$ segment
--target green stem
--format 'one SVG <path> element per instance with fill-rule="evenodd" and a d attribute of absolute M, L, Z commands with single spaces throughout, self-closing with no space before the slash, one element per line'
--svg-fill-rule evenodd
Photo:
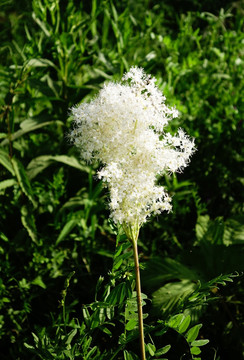
<path fill-rule="evenodd" d="M 142 305 L 141 292 L 140 273 L 138 255 L 137 239 L 134 239 L 130 242 L 132 242 L 133 248 L 134 261 L 136 278 L 136 282 L 137 302 L 138 313 L 139 327 L 139 334 L 140 344 L 141 356 L 141 360 L 146 360 L 145 349 L 144 337 L 143 316 Z"/>

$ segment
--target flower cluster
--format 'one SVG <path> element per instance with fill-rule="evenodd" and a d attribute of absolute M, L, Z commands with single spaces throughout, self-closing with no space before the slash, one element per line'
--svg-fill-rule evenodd
<path fill-rule="evenodd" d="M 140 226 L 153 214 L 160 214 L 163 210 L 171 211 L 170 198 L 163 186 L 156 185 L 157 177 L 167 172 L 171 173 L 182 170 L 187 164 L 194 150 L 194 142 L 188 138 L 181 129 L 174 137 L 169 133 L 164 133 L 164 128 L 171 119 L 178 116 L 178 110 L 166 106 L 164 97 L 155 84 L 155 79 L 145 74 L 144 69 L 133 67 L 123 77 L 121 82 L 117 83 L 110 82 L 101 89 L 97 97 L 89 103 L 84 103 L 71 109 L 76 124 L 71 134 L 71 138 L 74 144 L 80 149 L 82 158 L 88 161 L 97 160 L 104 166 L 98 172 L 98 178 L 105 182 L 110 192 L 110 203 L 111 215 L 116 222 L 126 226 Z"/>

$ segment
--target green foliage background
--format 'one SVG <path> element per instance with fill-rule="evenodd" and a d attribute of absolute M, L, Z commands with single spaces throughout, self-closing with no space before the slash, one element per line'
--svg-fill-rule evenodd
<path fill-rule="evenodd" d="M 175 329 L 184 333 L 187 320 L 172 317 L 179 312 L 190 317 L 193 325 L 201 321 L 200 339 L 207 338 L 211 341 L 203 350 L 203 359 L 242 359 L 244 354 L 243 339 L 244 328 L 243 251 L 244 247 L 243 184 L 243 161 L 244 135 L 243 131 L 244 17 L 244 3 L 224 1 L 169 1 L 131 0 L 115 1 L 39 0 L 27 1 L 3 0 L 0 12 L 1 36 L 0 59 L 1 107 L 0 130 L 0 349 L 1 359 L 93 359 L 112 358 L 113 351 L 117 350 L 120 327 L 123 322 L 129 332 L 136 325 L 126 316 L 134 311 L 132 304 L 125 301 L 133 295 L 133 275 L 127 246 L 123 238 L 118 239 L 108 219 L 107 194 L 99 182 L 94 179 L 95 169 L 81 161 L 77 152 L 68 142 L 67 135 L 73 125 L 68 111 L 74 104 L 91 99 L 106 81 L 119 79 L 131 65 L 140 66 L 155 76 L 170 105 L 176 105 L 182 116 L 173 122 L 168 130 L 173 132 L 180 126 L 196 140 L 197 151 L 185 173 L 161 179 L 173 197 L 173 214 L 164 214 L 150 221 L 141 231 L 139 246 L 143 266 L 142 277 L 143 291 L 151 301 L 147 302 L 146 309 L 150 316 L 145 320 L 149 330 L 158 318 L 171 328 L 160 341 L 160 347 L 170 343 L 172 348 L 155 352 L 152 344 L 147 350 L 155 360 L 167 350 L 169 359 L 180 359 L 184 352 L 185 340 L 179 341 Z M 123 352 L 124 359 L 137 359 L 132 355 L 135 339 L 131 336 L 129 348 Z M 117 311 L 102 320 L 101 309 L 105 303 Z M 227 274 L 240 274 L 225 288 L 220 285 L 232 280 Z M 39 352 L 34 352 L 32 332 L 40 334 L 34 335 Z M 103 276 L 110 285 L 106 287 L 98 276 Z M 65 333 L 60 331 L 67 326 L 73 331 Z M 130 310 L 124 315 L 124 305 Z M 116 359 L 123 359 L 119 351 Z M 111 295 L 107 292 L 118 289 Z M 104 287 L 102 295 L 99 285 Z M 120 338 L 121 350 L 124 343 Z"/>

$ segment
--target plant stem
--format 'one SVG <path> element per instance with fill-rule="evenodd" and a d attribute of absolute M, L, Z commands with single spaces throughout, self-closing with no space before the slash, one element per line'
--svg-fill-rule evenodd
<path fill-rule="evenodd" d="M 130 242 L 132 242 L 133 248 L 134 261 L 136 278 L 136 282 L 137 302 L 138 313 L 139 327 L 139 336 L 140 344 L 141 356 L 141 360 L 146 360 L 145 350 L 144 337 L 143 317 L 142 306 L 141 292 L 140 273 L 138 255 L 137 239 L 134 239 Z"/>

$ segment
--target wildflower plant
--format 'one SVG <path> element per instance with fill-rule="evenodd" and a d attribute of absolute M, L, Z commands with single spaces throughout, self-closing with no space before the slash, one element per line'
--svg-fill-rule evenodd
<path fill-rule="evenodd" d="M 123 227 L 124 231 L 133 247 L 135 268 L 141 354 L 143 360 L 145 357 L 145 351 L 143 329 L 143 322 L 137 240 L 140 228 L 151 216 L 159 214 L 163 211 L 171 211 L 171 199 L 164 186 L 158 185 L 157 181 L 160 176 L 182 170 L 188 165 L 189 160 L 195 149 L 193 141 L 180 128 L 175 136 L 165 131 L 165 127 L 171 120 L 179 115 L 175 108 L 168 107 L 165 103 L 166 99 L 156 85 L 156 79 L 146 74 L 142 68 L 132 67 L 122 78 L 121 82 L 112 82 L 105 84 L 96 97 L 91 102 L 72 107 L 72 113 L 74 120 L 74 128 L 70 135 L 72 142 L 79 148 L 82 158 L 88 162 L 97 161 L 102 166 L 97 173 L 97 177 L 102 180 L 109 190 L 111 217 L 116 224 Z"/>

